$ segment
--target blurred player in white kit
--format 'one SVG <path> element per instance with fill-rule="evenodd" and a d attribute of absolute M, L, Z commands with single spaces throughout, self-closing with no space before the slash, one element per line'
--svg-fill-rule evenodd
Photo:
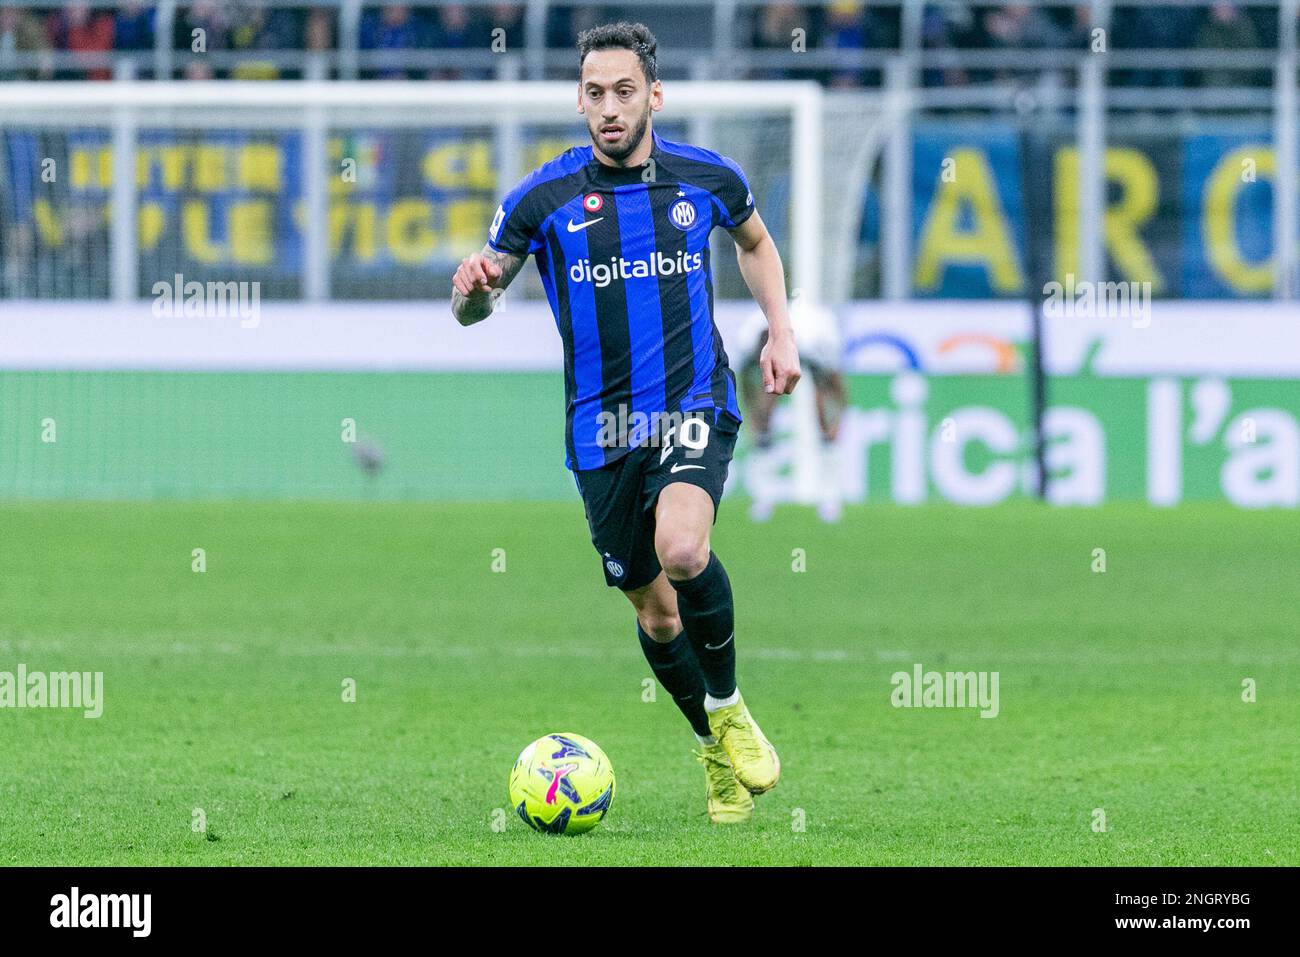
<path fill-rule="evenodd" d="M 826 522 L 838 521 L 842 511 L 842 496 L 836 445 L 842 413 L 847 403 L 847 391 L 841 371 L 842 342 L 835 313 L 828 307 L 796 297 L 790 305 L 789 314 L 803 367 L 810 375 L 814 387 L 818 433 L 816 473 L 818 486 L 817 513 Z M 770 483 L 753 480 L 755 475 L 771 474 L 775 464 L 772 458 L 772 417 L 780 396 L 764 392 L 759 357 L 767 338 L 767 321 L 757 309 L 746 321 L 738 333 L 737 370 L 746 419 L 751 428 L 754 444 L 745 471 L 748 489 L 753 500 L 749 514 L 754 521 L 766 521 L 771 517 L 775 504 Z"/>

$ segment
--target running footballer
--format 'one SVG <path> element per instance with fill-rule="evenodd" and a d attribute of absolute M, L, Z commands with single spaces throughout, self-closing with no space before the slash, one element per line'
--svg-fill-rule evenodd
<path fill-rule="evenodd" d="M 531 173 L 507 195 L 494 217 L 485 249 L 463 260 L 455 275 L 452 309 L 462 326 L 483 320 L 531 254 L 535 260 L 563 343 L 566 392 L 566 464 L 574 474 L 607 584 L 624 591 L 636 610 L 638 640 L 654 673 L 692 726 L 706 771 L 708 816 L 716 823 L 745 822 L 753 813 L 752 796 L 775 787 L 781 771 L 777 753 L 755 722 L 737 688 L 733 594 L 726 570 L 710 547 L 710 536 L 741 421 L 734 377 L 713 318 L 709 236 L 715 225 L 727 229 L 735 241 L 741 274 L 767 320 L 768 334 L 760 359 L 765 390 L 776 395 L 791 392 L 801 377 L 786 302 L 781 258 L 757 211 L 744 174 L 733 161 L 709 150 L 661 139 L 653 130 L 652 115 L 664 106 L 653 34 L 642 24 L 619 23 L 595 28 L 580 35 L 578 112 L 584 114 L 593 145 L 569 150 Z"/>

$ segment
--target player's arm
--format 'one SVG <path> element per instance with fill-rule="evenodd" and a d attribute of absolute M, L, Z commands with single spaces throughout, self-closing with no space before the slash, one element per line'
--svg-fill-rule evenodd
<path fill-rule="evenodd" d="M 765 391 L 779 395 L 792 393 L 801 375 L 797 350 L 787 308 L 784 271 L 779 251 L 756 210 L 738 225 L 729 230 L 736 243 L 740 271 L 751 293 L 768 321 L 768 340 L 759 356 Z"/>
<path fill-rule="evenodd" d="M 463 327 L 484 320 L 492 312 L 496 302 L 522 267 L 525 257 L 496 250 L 489 244 L 480 252 L 467 257 L 462 261 L 453 278 L 452 312 Z"/>

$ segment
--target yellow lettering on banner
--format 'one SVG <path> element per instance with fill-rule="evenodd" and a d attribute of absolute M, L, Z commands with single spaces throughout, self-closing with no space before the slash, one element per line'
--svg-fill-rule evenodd
<path fill-rule="evenodd" d="M 449 187 L 459 185 L 459 177 L 455 172 L 456 161 L 464 147 L 459 144 L 449 144 L 431 149 L 424 155 L 421 165 L 421 172 L 425 181 L 432 185 Z"/>
<path fill-rule="evenodd" d="M 1138 231 L 1154 216 L 1158 206 L 1160 186 L 1155 166 L 1145 154 L 1135 148 L 1117 147 L 1107 150 L 1104 164 L 1106 180 L 1122 184 L 1119 201 L 1105 208 L 1103 223 L 1106 248 L 1123 280 L 1152 283 L 1152 292 L 1161 293 L 1166 282 Z"/>
<path fill-rule="evenodd" d="M 193 169 L 194 187 L 197 191 L 212 192 L 227 188 L 226 165 L 226 148 L 220 145 L 202 144 L 195 148 Z"/>
<path fill-rule="evenodd" d="M 269 143 L 247 144 L 240 149 L 237 160 L 238 166 L 238 183 L 241 188 L 271 192 L 278 192 L 281 188 L 282 178 L 281 174 L 282 154 L 277 145 Z"/>
<path fill-rule="evenodd" d="M 1105 248 L 1123 281 L 1152 282 L 1152 291 L 1158 293 L 1164 288 L 1164 281 L 1147 246 L 1140 236 L 1140 230 L 1155 214 L 1159 198 L 1159 183 L 1154 164 L 1142 151 L 1126 147 L 1107 148 L 1104 163 L 1106 181 L 1121 184 L 1119 201 L 1105 207 L 1103 214 L 1103 231 Z M 1057 151 L 1054 164 L 1055 219 L 1055 278 L 1062 281 L 1067 274 L 1079 275 L 1079 153 L 1076 147 L 1063 147 Z"/>
<path fill-rule="evenodd" d="M 452 143 L 432 148 L 426 154 L 422 163 L 422 171 L 425 181 L 430 185 L 448 188 L 477 189 L 492 190 L 495 186 L 495 174 L 492 166 L 489 142 L 482 140 L 460 143 Z"/>
<path fill-rule="evenodd" d="M 89 175 L 90 165 L 88 151 L 80 149 L 73 149 L 69 157 L 69 166 L 70 184 L 73 189 L 86 189 L 89 185 Z"/>
<path fill-rule="evenodd" d="M 1260 143 L 1244 146 L 1223 156 L 1207 179 L 1202 205 L 1202 235 L 1211 268 L 1224 282 L 1236 291 L 1244 294 L 1266 292 L 1273 288 L 1274 256 L 1258 264 L 1246 261 L 1237 242 L 1235 210 L 1240 193 L 1248 184 L 1243 182 L 1241 176 L 1242 162 L 1248 158 L 1256 161 L 1257 176 L 1273 178 L 1276 170 L 1274 150 Z"/>
<path fill-rule="evenodd" d="M 106 147 L 94 152 L 93 160 L 97 166 L 98 186 L 106 189 L 111 187 L 113 180 L 113 160 L 112 151 Z"/>
<path fill-rule="evenodd" d="M 138 210 L 138 232 L 141 251 L 149 251 L 155 249 L 161 237 L 165 224 L 165 216 L 160 203 L 151 201 L 141 203 Z"/>
<path fill-rule="evenodd" d="M 355 204 L 336 202 L 331 204 L 329 216 L 330 250 L 332 256 L 336 257 L 342 252 L 345 234 L 350 230 L 352 259 L 359 262 L 373 262 L 377 254 L 376 209 L 374 203 L 361 203 Z"/>
<path fill-rule="evenodd" d="M 110 148 L 78 148 L 71 151 L 69 164 L 70 172 L 70 183 L 72 188 L 82 190 L 108 188 L 112 181 L 112 154 Z"/>
<path fill-rule="evenodd" d="M 33 213 L 38 234 L 43 245 L 52 248 L 61 248 L 63 241 L 62 226 L 58 216 L 54 212 L 48 200 L 43 198 L 36 198 L 33 204 Z"/>
<path fill-rule="evenodd" d="M 448 246 L 458 255 L 480 250 L 486 239 L 485 223 L 490 222 L 497 204 L 490 200 L 486 201 L 478 199 L 461 199 L 447 204 L 445 214 Z"/>
<path fill-rule="evenodd" d="M 188 164 L 188 148 L 170 143 L 163 146 L 143 147 L 136 159 L 136 184 L 143 188 L 149 185 L 155 165 L 159 171 L 159 187 L 169 192 L 180 191 L 185 184 L 185 171 Z"/>
<path fill-rule="evenodd" d="M 213 264 L 223 260 L 224 252 L 221 246 L 210 241 L 210 204 L 204 200 L 189 200 L 183 204 L 181 214 L 181 229 L 185 251 L 190 257 L 199 262 Z"/>
<path fill-rule="evenodd" d="M 230 253 L 232 261 L 243 264 L 265 265 L 272 261 L 274 253 L 274 242 L 272 222 L 272 204 L 266 200 L 251 200 L 232 203 L 229 208 L 228 234 L 230 238 Z"/>
<path fill-rule="evenodd" d="M 476 141 L 470 145 L 466 162 L 467 170 L 467 178 L 465 184 L 467 188 L 494 191 L 496 184 L 496 172 L 489 143 L 484 141 Z"/>
<path fill-rule="evenodd" d="M 1078 242 L 1080 214 L 1079 199 L 1079 155 L 1076 147 L 1061 147 L 1055 153 L 1052 186 L 1054 197 L 1054 267 L 1053 276 L 1058 280 L 1069 274 L 1080 275 Z"/>
<path fill-rule="evenodd" d="M 161 147 L 158 152 L 159 163 L 162 174 L 162 186 L 169 191 L 179 191 L 185 186 L 186 174 L 189 164 L 189 149 L 179 145 L 169 145 Z"/>
<path fill-rule="evenodd" d="M 432 206 L 427 200 L 405 199 L 393 203 L 388 213 L 386 235 L 389 251 L 395 261 L 405 264 L 419 264 L 427 260 L 436 245 L 436 237 L 432 228 Z"/>
<path fill-rule="evenodd" d="M 1000 293 L 1014 293 L 1023 287 L 1023 277 L 1018 255 L 987 159 L 980 150 L 964 148 L 952 152 L 955 174 L 949 183 L 940 178 L 921 234 L 914 278 L 916 288 L 923 291 L 937 289 L 945 268 L 951 263 L 985 266 L 993 290 Z M 960 228 L 960 213 L 969 208 L 972 224 L 969 230 Z"/>

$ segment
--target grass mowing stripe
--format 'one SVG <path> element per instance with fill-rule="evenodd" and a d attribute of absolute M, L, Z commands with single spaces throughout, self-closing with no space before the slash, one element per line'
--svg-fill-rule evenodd
<path fill-rule="evenodd" d="M 756 715 L 781 751 L 785 775 L 746 828 L 714 829 L 703 816 L 702 773 L 688 753 L 694 741 L 666 695 L 642 702 L 643 664 L 624 599 L 605 588 L 578 504 L 493 505 L 192 503 L 145 504 L 27 503 L 0 506 L 0 668 L 103 670 L 106 713 L 93 721 L 63 710 L 0 710 L 0 863 L 248 863 L 1297 864 L 1300 695 L 1294 625 L 1299 596 L 1300 516 L 1205 505 L 1166 510 L 1116 505 L 1097 510 L 852 507 L 837 527 L 794 508 L 757 527 L 725 505 L 713 541 L 736 586 L 740 679 Z M 592 736 L 611 755 L 620 784 L 612 814 L 591 836 L 563 841 L 536 836 L 507 815 L 505 831 L 493 830 L 513 756 L 539 733 L 570 728 Z M 1000 715 L 982 720 L 975 711 L 890 707 L 890 676 L 919 662 L 925 669 L 1000 672 Z M 1093 548 L 1106 548 L 1106 574 L 1091 572 Z M 205 548 L 207 572 L 191 572 L 192 549 Z M 1241 701 L 1245 678 L 1257 682 L 1258 701 Z M 807 572 L 791 571 L 793 549 L 804 549 Z M 356 681 L 356 703 L 341 700 L 343 679 Z M 1092 831 L 1093 810 L 1104 809 L 1108 831 Z M 491 571 L 495 548 L 504 549 L 506 572 Z M 197 807 L 208 830 L 192 830 Z"/>

